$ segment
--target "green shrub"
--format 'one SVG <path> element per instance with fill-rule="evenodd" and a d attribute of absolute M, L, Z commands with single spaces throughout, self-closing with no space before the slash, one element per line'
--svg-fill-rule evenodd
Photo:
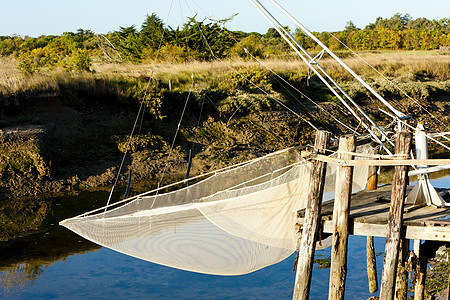
<path fill-rule="evenodd" d="M 269 71 L 266 71 L 259 68 L 249 67 L 251 68 L 241 68 L 236 72 L 231 72 L 227 74 L 222 82 L 218 84 L 218 89 L 232 91 L 239 88 L 242 89 L 262 89 L 266 91 L 270 91 L 272 89 L 272 85 Z"/>

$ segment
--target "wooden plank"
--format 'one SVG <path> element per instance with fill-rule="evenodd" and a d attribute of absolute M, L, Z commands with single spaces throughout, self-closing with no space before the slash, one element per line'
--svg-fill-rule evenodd
<path fill-rule="evenodd" d="M 330 278 L 328 299 L 344 299 L 346 274 L 347 274 L 347 262 L 348 240 L 349 233 L 348 229 L 349 225 L 348 223 L 349 215 L 351 191 L 352 187 L 353 167 L 344 167 L 338 166 L 336 176 L 335 193 L 335 197 L 333 213 L 333 237 L 331 255 Z M 352 152 L 356 149 L 355 138 L 352 134 L 340 138 L 339 147 L 339 152 Z M 339 153 L 339 159 L 351 159 L 352 155 L 348 154 Z"/>
<path fill-rule="evenodd" d="M 450 165 L 450 159 L 405 159 L 373 160 L 369 159 L 365 160 L 343 160 L 331 157 L 325 155 L 313 154 L 309 158 L 333 164 L 344 166 L 403 166 L 426 165 L 433 166 L 446 165 L 444 166 Z"/>
<path fill-rule="evenodd" d="M 434 241 L 439 241 L 450 242 L 450 227 L 432 226 L 408 226 L 404 225 L 402 231 L 406 232 L 405 233 L 405 238 L 410 239 L 420 239 Z M 360 222 L 354 221 L 350 218 L 349 222 L 350 226 L 349 229 L 349 233 L 353 235 L 364 236 L 368 236 L 370 235 L 380 237 L 386 237 L 387 231 L 387 224 L 381 224 Z M 323 221 L 323 233 L 333 233 L 333 221 Z M 303 224 L 303 218 L 300 218 L 297 220 L 298 224 Z"/>
<path fill-rule="evenodd" d="M 320 213 L 325 179 L 326 167 L 326 163 L 319 161 L 313 161 L 310 178 L 308 198 L 301 238 L 299 249 L 299 253 L 294 289 L 293 299 L 308 299 L 309 295 L 312 271 L 316 241 L 318 237 L 320 220 L 321 220 Z M 325 153 L 328 144 L 331 136 L 330 132 L 322 131 L 317 131 L 314 149 L 320 153 Z"/>

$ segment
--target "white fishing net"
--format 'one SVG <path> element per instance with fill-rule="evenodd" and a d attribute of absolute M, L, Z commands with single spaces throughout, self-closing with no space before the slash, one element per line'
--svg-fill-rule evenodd
<path fill-rule="evenodd" d="M 298 236 L 295 227 L 297 211 L 305 207 L 307 198 L 310 168 L 311 164 L 302 159 L 299 152 L 293 148 L 266 156 L 235 168 L 218 173 L 202 181 L 175 191 L 157 195 L 138 197 L 130 202 L 112 210 L 90 215 L 83 215 L 65 220 L 61 224 L 80 235 L 98 244 L 141 259 L 184 270 L 219 275 L 238 275 L 248 273 L 278 262 L 291 255 L 296 249 Z M 355 168 L 354 191 L 364 188 L 367 178 L 367 168 L 359 168 Z M 335 166 L 328 164 L 325 192 L 331 199 L 334 188 Z"/>

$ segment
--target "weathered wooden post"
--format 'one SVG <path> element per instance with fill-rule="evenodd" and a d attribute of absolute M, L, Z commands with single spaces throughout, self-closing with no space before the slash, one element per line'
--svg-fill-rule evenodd
<path fill-rule="evenodd" d="M 386 241 L 384 261 L 382 277 L 380 293 L 380 299 L 386 300 L 393 299 L 397 268 L 400 242 L 401 241 L 404 203 L 406 188 L 407 166 L 395 166 L 395 170 L 391 195 L 391 200 Z M 401 155 L 408 155 L 410 149 L 412 134 L 407 132 L 399 132 L 397 137 L 396 146 L 396 154 Z"/>
<path fill-rule="evenodd" d="M 375 190 L 377 189 L 378 179 L 378 166 L 369 166 L 368 168 L 368 172 L 367 189 L 370 190 Z M 376 144 L 372 143 L 371 142 L 371 146 L 369 150 L 369 154 L 374 155 L 378 154 L 378 148 Z"/>
<path fill-rule="evenodd" d="M 369 293 L 375 293 L 378 289 L 378 285 L 376 263 L 376 259 L 374 243 L 374 236 L 367 236 L 366 247 L 367 267 L 367 271 L 369 287 Z M 376 190 L 378 183 L 378 166 L 369 166 L 368 171 L 367 190 Z M 378 149 L 376 144 L 372 143 L 368 153 L 373 155 L 378 154 Z"/>
<path fill-rule="evenodd" d="M 367 271 L 369 286 L 369 292 L 371 293 L 375 293 L 378 289 L 377 271 L 376 266 L 376 258 L 374 244 L 374 237 L 372 236 L 367 236 L 366 248 L 367 262 Z"/>
<path fill-rule="evenodd" d="M 347 260 L 348 242 L 349 228 L 348 221 L 352 187 L 353 166 L 338 166 L 336 175 L 335 196 L 333 212 L 333 237 L 331 255 L 330 279 L 328 299 L 344 299 L 345 285 L 347 270 Z M 340 138 L 339 145 L 339 149 L 338 158 L 344 160 L 349 160 L 353 159 L 353 155 L 347 152 L 354 152 L 356 148 L 354 135 L 348 135 Z"/>
<path fill-rule="evenodd" d="M 407 300 L 408 276 L 408 272 L 405 264 L 406 264 L 407 257 L 409 253 L 409 239 L 402 239 L 400 245 L 399 257 L 397 270 L 397 274 L 395 292 L 395 300 Z"/>
<path fill-rule="evenodd" d="M 169 79 L 168 84 L 169 91 L 172 91 L 172 79 Z"/>
<path fill-rule="evenodd" d="M 418 260 L 418 264 L 416 267 L 416 280 L 414 288 L 414 300 L 420 300 L 424 299 L 425 286 L 425 282 L 427 270 L 427 266 L 428 260 L 424 252 L 424 245 L 422 245 L 420 240 L 414 240 L 414 252 Z"/>
<path fill-rule="evenodd" d="M 294 289 L 293 299 L 309 299 L 309 294 L 314 255 L 315 249 L 315 245 L 319 231 L 321 204 L 323 193 L 326 169 L 326 163 L 316 160 L 312 162 L 311 174 L 310 178 L 308 199 L 305 214 L 305 219 L 302 230 L 302 234 L 300 243 Z M 330 132 L 324 131 L 317 131 L 316 136 L 314 150 L 319 153 L 324 154 L 330 139 Z"/>

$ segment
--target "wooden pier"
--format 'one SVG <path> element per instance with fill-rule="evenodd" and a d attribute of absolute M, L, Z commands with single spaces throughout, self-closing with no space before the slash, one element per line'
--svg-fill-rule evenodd
<path fill-rule="evenodd" d="M 378 288 L 373 246 L 373 236 L 385 237 L 386 241 L 380 291 L 380 300 L 407 299 L 407 291 L 408 285 L 406 264 L 408 259 L 415 261 L 416 278 L 414 300 L 423 299 L 428 258 L 432 257 L 438 246 L 450 243 L 450 206 L 438 207 L 429 203 L 418 204 L 419 202 L 406 203 L 405 198 L 413 188 L 407 186 L 407 177 L 408 165 L 450 165 L 450 159 L 434 160 L 414 160 L 409 158 L 412 134 L 407 132 L 397 133 L 396 152 L 395 160 L 379 160 L 372 159 L 364 160 L 354 160 L 353 155 L 356 142 L 354 136 L 348 135 L 340 138 L 337 159 L 323 155 L 328 143 L 329 134 L 318 130 L 314 152 L 311 156 L 312 163 L 308 202 L 305 209 L 298 211 L 297 224 L 300 230 L 299 253 L 293 299 L 308 299 L 315 248 L 315 244 L 321 236 L 328 234 L 332 236 L 330 279 L 328 299 L 344 299 L 347 268 L 348 235 L 356 235 L 367 236 L 368 272 L 370 293 L 376 292 Z M 322 203 L 326 163 L 334 163 L 338 165 L 336 176 L 335 200 Z M 351 195 L 351 188 L 353 169 L 354 165 L 370 165 L 367 189 Z M 376 178 L 376 166 L 389 165 L 396 166 L 392 184 L 377 187 Z M 449 191 L 439 190 L 445 201 L 450 202 Z M 414 251 L 409 251 L 409 240 L 414 240 Z M 372 156 L 377 151 L 372 149 Z"/>
<path fill-rule="evenodd" d="M 375 190 L 364 190 L 352 195 L 349 216 L 349 233 L 353 235 L 368 236 L 386 237 L 388 228 L 387 227 L 389 216 L 390 204 L 390 200 L 392 185 L 388 184 Z M 450 208 L 437 208 L 428 206 L 414 207 L 410 204 L 406 204 L 404 209 L 402 230 L 405 239 L 437 241 L 450 242 Z M 321 215 L 323 233 L 333 233 L 333 212 L 334 200 L 323 203 Z M 298 212 L 298 223 L 301 227 L 304 222 L 305 209 Z M 413 188 L 408 186 L 407 193 Z M 438 192 L 446 192 L 443 190 L 438 188 Z"/>

